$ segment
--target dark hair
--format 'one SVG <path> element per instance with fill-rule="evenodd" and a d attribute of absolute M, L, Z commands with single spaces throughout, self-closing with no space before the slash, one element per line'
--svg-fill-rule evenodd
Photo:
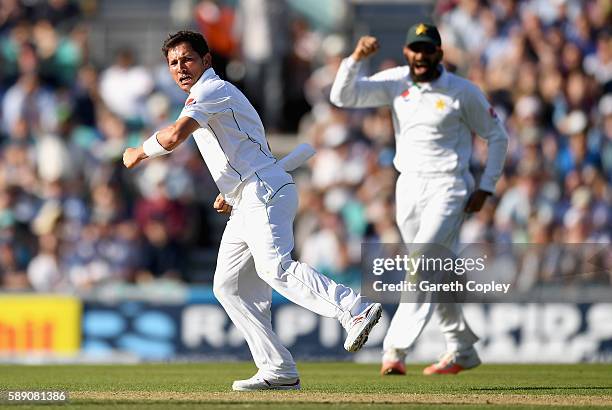
<path fill-rule="evenodd" d="M 167 60 L 168 51 L 172 48 L 183 42 L 189 43 L 194 50 L 202 57 L 209 53 L 209 48 L 207 43 L 204 37 L 200 33 L 186 30 L 182 30 L 170 35 L 164 42 L 162 48 L 162 52 Z"/>

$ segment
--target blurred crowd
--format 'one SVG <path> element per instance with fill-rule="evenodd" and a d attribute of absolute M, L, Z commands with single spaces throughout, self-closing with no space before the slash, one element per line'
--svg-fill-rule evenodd
<path fill-rule="evenodd" d="M 171 82 L 160 56 L 159 66 L 143 66 L 132 48 L 118 49 L 112 61 L 95 61 L 91 56 L 90 30 L 79 3 L 68 0 L 0 0 L 0 284 L 6 290 L 69 291 L 85 292 L 104 282 L 145 282 L 162 279 L 191 282 L 210 282 L 224 220 L 211 209 L 217 190 L 192 140 L 171 154 L 127 172 L 120 163 L 124 147 L 137 145 L 153 131 L 175 120 L 185 99 Z M 612 215 L 610 183 L 612 174 L 612 42 L 610 3 L 604 0 L 461 0 L 438 2 L 434 13 L 442 34 L 446 66 L 478 84 L 485 91 L 509 131 L 510 145 L 506 166 L 495 197 L 465 223 L 460 237 L 464 243 L 610 243 Z M 389 109 L 341 110 L 329 104 L 329 91 L 341 59 L 351 52 L 354 38 L 314 27 L 283 0 L 205 1 L 195 4 L 194 25 L 208 38 L 218 73 L 241 86 L 260 113 L 268 131 L 294 133 L 317 148 L 317 155 L 295 175 L 300 191 L 300 207 L 296 221 L 296 256 L 327 274 L 358 286 L 362 242 L 400 242 L 394 219 L 394 136 Z M 471 168 L 478 177 L 486 157 L 486 145 L 476 136 Z M 401 60 L 385 60 L 377 70 L 405 63 Z"/>

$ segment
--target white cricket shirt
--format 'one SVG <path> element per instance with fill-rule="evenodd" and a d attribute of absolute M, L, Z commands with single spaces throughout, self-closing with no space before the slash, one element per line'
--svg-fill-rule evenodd
<path fill-rule="evenodd" d="M 350 57 L 343 60 L 332 87 L 330 98 L 332 103 L 340 107 L 373 107 L 391 105 L 396 141 L 396 152 L 393 164 L 399 172 L 417 172 L 423 175 L 444 173 L 460 174 L 468 169 L 472 148 L 472 131 L 488 141 L 488 153 L 486 166 L 480 182 L 480 189 L 494 193 L 496 183 L 502 173 L 508 142 L 508 136 L 501 122 L 479 88 L 469 81 L 444 70 L 439 78 L 430 83 L 414 83 L 409 76 L 409 66 L 402 66 L 382 71 L 370 77 L 359 76 L 360 63 Z"/>
<path fill-rule="evenodd" d="M 208 68 L 192 87 L 179 118 L 190 117 L 197 121 L 200 126 L 193 134 L 197 146 L 220 192 L 229 204 L 233 204 L 240 192 L 240 185 L 257 171 L 277 162 L 267 142 L 263 125 L 256 111 L 245 96 L 234 85 L 219 78 L 212 68 Z"/>

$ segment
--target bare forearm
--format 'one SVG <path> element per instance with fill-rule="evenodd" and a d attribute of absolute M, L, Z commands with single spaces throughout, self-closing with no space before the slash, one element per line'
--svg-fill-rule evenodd
<path fill-rule="evenodd" d="M 157 140 L 162 147 L 168 151 L 172 151 L 184 141 L 196 130 L 200 127 L 197 121 L 189 117 L 183 117 L 174 123 L 162 129 L 157 132 Z"/>
<path fill-rule="evenodd" d="M 176 124 L 172 124 L 156 132 L 157 139 L 159 143 L 162 147 L 168 151 L 172 151 L 182 143 L 190 134 L 182 135 L 178 132 Z"/>
<path fill-rule="evenodd" d="M 160 130 L 147 139 L 141 146 L 134 148 L 127 148 L 123 156 L 123 160 L 126 167 L 131 168 L 135 166 L 144 159 L 151 157 L 155 157 L 167 154 L 173 150 L 194 132 L 199 126 L 196 121 L 188 117 L 185 117 L 180 119 L 175 123 Z"/>

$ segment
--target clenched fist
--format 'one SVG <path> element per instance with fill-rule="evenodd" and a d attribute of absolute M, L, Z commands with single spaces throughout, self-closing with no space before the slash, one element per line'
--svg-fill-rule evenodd
<path fill-rule="evenodd" d="M 372 36 L 362 36 L 358 41 L 354 51 L 352 54 L 352 58 L 356 61 L 360 61 L 361 59 L 366 58 L 373 54 L 377 52 L 379 48 L 378 42 L 376 38 Z"/>
<path fill-rule="evenodd" d="M 134 167 L 141 161 L 147 157 L 141 146 L 137 148 L 128 148 L 124 151 L 123 156 L 123 162 L 125 166 L 129 169 Z"/>
<path fill-rule="evenodd" d="M 216 198 L 213 206 L 215 210 L 216 209 L 217 213 L 225 214 L 229 214 L 232 210 L 232 206 L 227 203 L 226 202 L 222 194 L 219 194 Z"/>

